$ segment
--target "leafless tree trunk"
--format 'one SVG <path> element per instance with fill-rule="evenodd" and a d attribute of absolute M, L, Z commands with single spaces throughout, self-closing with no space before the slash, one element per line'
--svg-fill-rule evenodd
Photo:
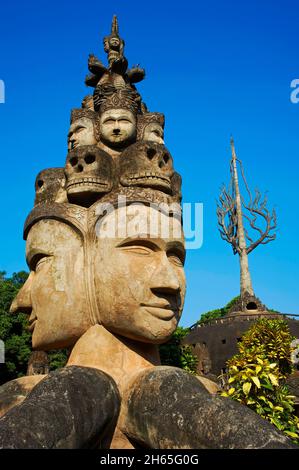
<path fill-rule="evenodd" d="M 249 270 L 247 247 L 245 235 L 243 222 L 242 205 L 239 186 L 237 167 L 236 156 L 234 145 L 233 141 L 231 142 L 232 152 L 232 158 L 233 176 L 235 195 L 236 214 L 237 218 L 238 236 L 239 253 L 240 271 L 240 276 L 241 295 L 242 297 L 247 291 L 250 295 L 254 295 L 251 278 Z"/>
<path fill-rule="evenodd" d="M 276 234 L 271 233 L 277 226 L 275 209 L 270 213 L 267 208 L 267 196 L 262 201 L 260 192 L 256 189 L 254 199 L 253 199 L 245 178 L 242 163 L 236 155 L 233 139 L 231 139 L 232 158 L 230 163 L 231 179 L 228 189 L 223 186 L 217 206 L 217 212 L 219 228 L 222 239 L 231 244 L 234 254 L 239 254 L 240 270 L 240 282 L 241 298 L 246 294 L 254 295 L 249 269 L 248 258 L 248 254 L 252 251 L 259 245 L 268 243 L 276 238 Z M 249 197 L 249 202 L 246 204 L 240 192 L 237 163 L 240 165 L 242 177 L 247 192 Z M 244 219 L 249 225 L 250 230 L 258 231 L 258 238 L 254 241 L 252 237 L 248 232 L 244 225 Z M 265 225 L 264 229 L 256 225 L 257 217 L 263 220 Z"/>

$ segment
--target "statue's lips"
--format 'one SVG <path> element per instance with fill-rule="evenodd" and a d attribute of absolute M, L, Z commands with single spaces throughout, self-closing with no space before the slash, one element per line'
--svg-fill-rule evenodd
<path fill-rule="evenodd" d="M 83 187 L 86 189 L 92 189 L 96 188 L 98 190 L 109 191 L 110 189 L 110 182 L 104 180 L 100 178 L 92 177 L 81 177 L 83 178 L 78 178 L 69 180 L 67 183 L 67 191 Z"/>
<path fill-rule="evenodd" d="M 170 179 L 168 176 L 159 174 L 154 172 L 147 172 L 141 173 L 132 174 L 121 177 L 121 182 L 125 185 L 131 185 L 152 186 L 160 186 L 164 188 L 170 189 L 171 185 Z"/>
<path fill-rule="evenodd" d="M 141 304 L 142 307 L 149 313 L 155 317 L 160 319 L 163 320 L 171 320 L 176 314 L 176 310 L 173 309 L 170 305 L 164 306 L 159 306 L 155 304 L 148 304 L 150 305 Z"/>

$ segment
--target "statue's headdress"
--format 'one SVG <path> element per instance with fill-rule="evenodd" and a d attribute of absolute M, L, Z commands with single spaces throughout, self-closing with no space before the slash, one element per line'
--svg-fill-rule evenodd
<path fill-rule="evenodd" d="M 103 86 L 97 86 L 94 93 L 94 106 L 95 110 L 101 114 L 106 111 L 110 109 L 127 109 L 131 111 L 135 116 L 140 112 L 141 98 L 138 92 L 129 86 L 123 88 L 117 89 L 112 85 L 108 84 Z"/>
<path fill-rule="evenodd" d="M 137 128 L 137 140 L 142 140 L 144 136 L 144 131 L 147 125 L 151 124 L 152 123 L 156 123 L 164 129 L 165 122 L 165 118 L 164 114 L 156 112 L 146 112 L 146 113 L 138 115 Z"/>

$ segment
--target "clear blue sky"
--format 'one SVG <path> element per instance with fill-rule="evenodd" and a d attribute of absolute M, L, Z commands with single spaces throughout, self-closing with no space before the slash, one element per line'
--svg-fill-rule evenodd
<path fill-rule="evenodd" d="M 255 292 L 265 304 L 284 312 L 299 313 L 299 252 L 298 248 L 299 226 L 298 210 L 299 104 L 291 104 L 290 97 L 292 80 L 299 77 L 298 46 L 298 29 L 299 7 L 296 1 L 189 1 L 174 3 L 170 1 L 96 1 L 82 2 L 61 0 L 1 2 L 1 26 L 0 77 L 6 84 L 6 104 L 0 104 L 1 154 L 1 245 L 0 268 L 10 273 L 26 268 L 22 235 L 23 223 L 33 204 L 35 175 L 44 167 L 63 166 L 66 154 L 66 140 L 70 109 L 79 106 L 88 89 L 84 85 L 88 55 L 91 51 L 103 59 L 102 38 L 109 32 L 112 14 L 119 16 L 120 32 L 126 43 L 125 53 L 130 65 L 140 63 L 147 71 L 146 79 L 138 87 L 150 110 L 164 112 L 166 116 L 166 143 L 174 158 L 176 169 L 183 175 L 183 193 L 185 202 L 195 201 L 204 203 L 204 243 L 200 250 L 188 252 L 186 265 L 188 288 L 187 298 L 181 325 L 186 326 L 195 322 L 204 311 L 222 306 L 239 292 L 238 258 L 233 256 L 230 246 L 219 238 L 215 210 L 215 203 L 221 183 L 227 181 L 230 155 L 229 138 L 234 135 L 238 156 L 242 159 L 250 186 L 269 191 L 269 201 L 276 207 L 279 226 L 278 237 L 276 241 L 255 251 L 249 258 Z"/>

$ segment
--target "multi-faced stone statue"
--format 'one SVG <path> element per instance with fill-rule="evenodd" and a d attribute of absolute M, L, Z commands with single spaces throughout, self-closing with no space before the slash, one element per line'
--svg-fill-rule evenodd
<path fill-rule="evenodd" d="M 71 116 L 71 125 L 68 134 L 68 150 L 72 150 L 80 146 L 91 145 L 96 145 L 99 139 L 99 125 L 97 115 L 95 112 L 90 109 L 73 109 Z"/>
<path fill-rule="evenodd" d="M 65 169 L 66 181 L 66 189 L 69 202 L 85 206 L 89 206 L 98 199 L 101 195 L 111 191 L 113 183 L 114 169 L 114 165 L 111 156 L 101 149 L 93 145 L 87 145 L 76 148 L 68 153 Z"/>
<path fill-rule="evenodd" d="M 119 163 L 120 169 L 120 181 L 123 186 L 134 186 L 147 187 L 160 190 L 171 194 L 171 178 L 174 172 L 173 167 L 173 160 L 169 152 L 164 145 L 148 141 L 141 141 L 132 145 L 124 151 L 120 157 Z"/>
<path fill-rule="evenodd" d="M 72 346 L 92 325 L 99 324 L 112 333 L 141 342 L 156 344 L 166 341 L 176 328 L 182 311 L 185 294 L 184 258 L 185 253 L 180 214 L 165 213 L 156 207 L 138 203 L 105 211 L 103 215 L 93 219 L 90 236 L 83 227 L 88 209 L 83 208 L 78 212 L 77 207 L 67 204 L 55 204 L 46 206 L 44 213 L 37 208 L 33 210 L 25 225 L 26 257 L 30 270 L 30 275 L 12 304 L 11 312 L 24 311 L 29 314 L 29 327 L 32 333 L 32 345 L 34 349 L 47 350 Z M 94 207 L 92 213 L 100 213 Z"/>
<path fill-rule="evenodd" d="M 160 144 L 164 144 L 164 129 L 165 119 L 163 114 L 159 113 L 151 113 L 147 112 L 144 114 L 138 115 L 137 132 L 137 141 L 143 140 L 156 142 Z"/>

